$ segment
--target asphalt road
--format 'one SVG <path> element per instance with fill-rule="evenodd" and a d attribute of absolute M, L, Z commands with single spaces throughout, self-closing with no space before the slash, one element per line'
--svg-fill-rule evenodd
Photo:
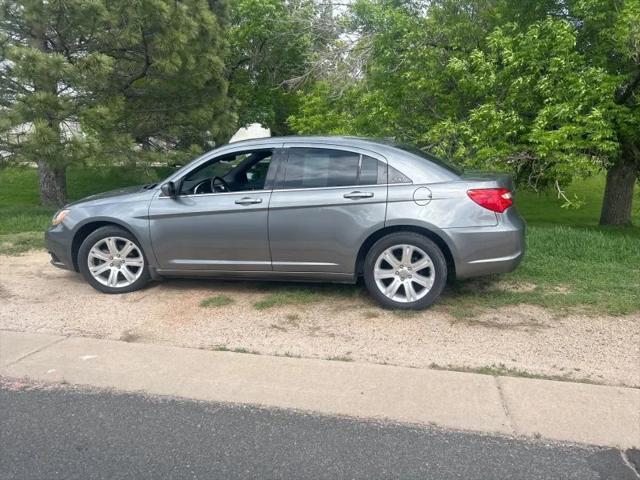
<path fill-rule="evenodd" d="M 59 389 L 33 388 L 15 390 L 6 383 L 0 389 L 0 479 L 190 479 L 277 479 L 384 479 L 389 478 L 414 479 L 608 479 L 635 480 L 639 478 L 624 462 L 619 451 L 520 440 L 423 428 L 230 405 L 212 404 L 107 392 L 83 391 L 67 387 Z"/>

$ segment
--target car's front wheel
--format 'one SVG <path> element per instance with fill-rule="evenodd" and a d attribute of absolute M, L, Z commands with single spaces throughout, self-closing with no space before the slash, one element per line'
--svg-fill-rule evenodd
<path fill-rule="evenodd" d="M 371 295 L 386 308 L 403 309 L 421 309 L 430 306 L 440 295 L 445 285 L 447 276 L 447 265 L 443 253 L 434 242 L 422 235 L 410 232 L 400 232 L 387 235 L 376 242 L 370 249 L 365 259 L 364 270 L 365 283 Z"/>
<path fill-rule="evenodd" d="M 115 226 L 104 226 L 91 233 L 82 243 L 78 253 L 78 265 L 80 271 L 89 284 L 98 290 L 105 293 L 124 293 L 138 290 L 147 284 L 150 279 L 148 265 L 142 249 L 137 240 L 130 233 L 123 229 Z"/>

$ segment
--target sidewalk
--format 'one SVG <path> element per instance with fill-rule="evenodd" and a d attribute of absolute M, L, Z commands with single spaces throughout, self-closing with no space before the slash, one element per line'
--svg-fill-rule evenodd
<path fill-rule="evenodd" d="M 210 351 L 86 338 L 0 331 L 0 376 L 66 383 L 209 401 L 241 403 L 312 411 L 327 414 L 379 419 L 420 424 L 433 424 L 447 428 L 526 436 L 622 448 L 640 447 L 640 390 L 636 389 L 509 377 L 496 377 L 476 374 L 335 361 L 292 358 Z"/>

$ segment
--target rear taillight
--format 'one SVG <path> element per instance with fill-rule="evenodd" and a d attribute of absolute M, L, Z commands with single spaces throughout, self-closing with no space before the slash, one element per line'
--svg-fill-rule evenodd
<path fill-rule="evenodd" d="M 490 188 L 486 189 L 473 189 L 467 191 L 468 196 L 476 203 L 485 208 L 498 213 L 502 213 L 513 204 L 512 194 L 510 190 L 505 188 Z"/>

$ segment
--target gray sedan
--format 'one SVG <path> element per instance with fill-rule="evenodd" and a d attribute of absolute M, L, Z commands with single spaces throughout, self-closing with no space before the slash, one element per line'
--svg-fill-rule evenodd
<path fill-rule="evenodd" d="M 285 137 L 252 140 L 226 145 L 203 155 L 158 184 L 129 188 L 89 197 L 64 207 L 56 214 L 45 238 L 54 265 L 80 272 L 93 287 L 105 293 L 132 292 L 150 281 L 173 276 L 266 279 L 354 283 L 362 275 L 370 294 L 385 307 L 404 309 L 424 308 L 432 304 L 441 293 L 448 277 L 461 278 L 512 271 L 523 258 L 525 225 L 513 206 L 511 179 L 507 176 L 486 174 L 466 175 L 422 152 L 387 142 L 345 137 Z"/>

